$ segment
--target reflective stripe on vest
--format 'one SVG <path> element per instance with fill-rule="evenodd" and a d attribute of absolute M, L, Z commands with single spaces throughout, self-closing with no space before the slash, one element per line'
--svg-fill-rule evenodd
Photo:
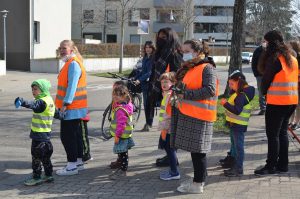
<path fill-rule="evenodd" d="M 295 57 L 291 56 L 292 66 L 293 67 L 288 67 L 284 57 L 281 54 L 278 58 L 280 62 L 282 67 L 281 71 L 277 73 L 274 77 L 273 82 L 271 83 L 266 95 L 267 104 L 280 105 L 287 105 L 298 104 L 298 65 L 297 61 Z"/>
<path fill-rule="evenodd" d="M 80 60 L 76 57 L 72 57 L 71 59 L 67 61 L 61 70 L 58 76 L 58 80 L 57 93 L 56 97 L 55 104 L 57 108 L 62 108 L 63 104 L 63 101 L 66 95 L 68 84 L 68 68 L 72 61 L 76 61 L 79 65 L 81 70 L 81 75 L 78 81 L 77 87 L 75 93 L 72 103 L 66 107 L 68 109 L 66 110 L 72 109 L 76 109 L 87 108 L 87 90 L 86 85 L 87 87 L 86 78 L 86 73 L 83 65 Z"/>
<path fill-rule="evenodd" d="M 245 93 L 244 94 L 248 102 L 243 108 L 242 112 L 238 115 L 234 114 L 227 110 L 225 110 L 226 120 L 226 121 L 241 125 L 243 125 L 247 126 L 248 124 L 249 119 L 251 114 L 251 106 L 249 102 L 249 100 Z M 233 93 L 228 100 L 228 103 L 234 106 L 235 105 L 234 101 L 237 96 L 237 93 Z"/>
<path fill-rule="evenodd" d="M 166 113 L 166 102 L 168 95 L 169 94 L 165 94 L 163 97 L 160 108 L 159 115 L 159 120 L 160 122 L 164 120 L 164 116 Z"/>
<path fill-rule="evenodd" d="M 121 138 L 128 138 L 132 136 L 133 128 L 133 120 L 132 115 L 130 115 L 126 109 L 122 107 L 116 107 L 112 112 L 111 119 L 112 119 L 110 127 L 110 132 L 113 137 L 115 136 L 115 133 L 117 125 L 117 121 L 115 115 L 115 114 L 117 111 L 117 110 L 121 109 L 125 111 L 127 116 L 128 116 L 127 123 L 126 121 L 126 126 L 122 135 L 121 134 Z"/>
<path fill-rule="evenodd" d="M 216 121 L 217 111 L 217 101 L 219 82 L 216 76 L 216 83 L 215 81 L 216 88 L 215 95 L 212 97 L 202 100 L 191 100 L 183 99 L 181 105 L 180 103 L 178 107 L 181 113 L 191 117 L 210 122 L 212 122 Z M 186 89 L 191 90 L 198 90 L 202 88 L 202 77 L 203 71 L 207 64 L 202 64 L 190 69 L 189 70 L 186 74 L 183 79 L 183 83 L 186 85 Z"/>
<path fill-rule="evenodd" d="M 51 97 L 52 96 L 46 96 L 40 99 L 46 103 L 46 107 L 45 110 L 41 113 L 33 113 L 32 121 L 31 126 L 31 130 L 34 132 L 42 133 L 45 132 L 51 132 L 52 123 L 54 114 L 55 112 L 55 108 L 54 103 Z"/>

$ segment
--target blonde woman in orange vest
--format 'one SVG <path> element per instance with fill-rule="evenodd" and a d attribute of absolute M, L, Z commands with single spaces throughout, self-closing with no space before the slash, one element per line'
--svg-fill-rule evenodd
<path fill-rule="evenodd" d="M 287 130 L 290 117 L 294 111 L 298 103 L 298 64 L 296 58 L 292 56 L 291 52 L 287 45 L 284 43 L 282 33 L 276 30 L 272 30 L 265 34 L 264 38 L 267 44 L 265 56 L 263 58 L 264 63 L 263 64 L 264 68 L 261 86 L 263 95 L 266 95 L 266 104 L 267 102 L 265 117 L 266 133 L 268 140 L 268 152 L 266 164 L 263 168 L 254 171 L 255 175 L 264 175 L 275 174 L 279 172 L 288 172 L 288 148 L 289 144 Z"/>
<path fill-rule="evenodd" d="M 65 149 L 67 156 L 67 165 L 63 168 L 56 171 L 56 175 L 73 175 L 78 174 L 78 171 L 84 169 L 82 160 L 83 154 L 83 148 L 82 133 L 80 127 L 80 118 L 86 117 L 87 111 L 87 105 L 86 74 L 85 69 L 82 63 L 82 58 L 73 41 L 69 40 L 65 40 L 60 43 L 59 52 L 61 60 L 65 62 L 58 76 L 58 80 L 57 93 L 55 103 L 56 107 L 63 113 L 64 117 L 61 121 L 61 130 L 60 134 L 62 143 Z"/>
<path fill-rule="evenodd" d="M 182 149 L 191 153 L 194 170 L 194 178 L 183 183 L 176 189 L 180 192 L 185 193 L 202 193 L 207 173 L 207 163 L 206 154 L 211 150 L 211 146 L 213 130 L 213 124 L 216 119 L 217 105 L 218 85 L 216 72 L 213 60 L 205 56 L 206 43 L 194 39 L 185 41 L 182 47 L 184 62 L 176 74 L 176 78 L 178 82 L 176 87 L 185 87 L 182 89 L 176 89 L 176 94 L 173 98 L 175 101 L 175 107 L 172 108 L 171 129 L 171 146 L 178 149 Z M 180 98 L 177 100 L 174 98 L 176 97 Z"/>

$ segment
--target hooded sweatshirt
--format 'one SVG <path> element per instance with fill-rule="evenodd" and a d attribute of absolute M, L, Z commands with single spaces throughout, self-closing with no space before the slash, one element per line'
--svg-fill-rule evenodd
<path fill-rule="evenodd" d="M 37 79 L 39 80 L 35 80 L 31 85 L 31 87 L 34 86 L 38 86 L 41 91 L 41 93 L 36 97 L 34 101 L 30 101 L 24 100 L 21 106 L 32 109 L 35 113 L 42 113 L 46 108 L 46 102 L 41 99 L 41 98 L 46 96 L 50 96 L 50 92 L 51 84 L 48 80 L 44 79 Z M 37 141 L 46 141 L 50 140 L 50 133 L 52 132 L 44 133 L 37 133 L 31 130 L 30 134 L 30 138 Z"/>

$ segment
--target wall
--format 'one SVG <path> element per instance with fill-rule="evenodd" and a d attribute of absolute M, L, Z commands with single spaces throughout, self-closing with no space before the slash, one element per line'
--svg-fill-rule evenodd
<path fill-rule="evenodd" d="M 29 20 L 30 12 L 30 0 L 0 0 L 0 10 L 8 10 L 9 12 L 7 16 L 6 21 L 7 49 L 7 58 L 6 63 L 7 69 L 20 70 L 29 70 L 30 68 L 29 55 L 30 57 L 30 45 L 29 40 L 30 36 L 29 31 L 30 33 L 30 18 Z M 0 24 L 0 59 L 3 59 L 3 18 L 1 12 L 0 19 L 1 17 Z"/>
<path fill-rule="evenodd" d="M 56 57 L 56 50 L 62 40 L 67 39 L 71 39 L 71 6 L 72 0 L 53 0 L 49 1 L 41 0 L 35 0 L 33 5 L 34 9 L 33 17 L 34 15 L 34 21 L 40 21 L 40 42 L 34 44 L 33 48 L 33 54 L 31 55 L 31 59 L 39 59 L 43 58 Z"/>
<path fill-rule="evenodd" d="M 0 60 L 0 76 L 5 75 L 6 75 L 6 62 L 4 60 Z"/>
<path fill-rule="evenodd" d="M 87 72 L 96 71 L 104 72 L 107 71 L 118 71 L 119 67 L 119 58 L 100 58 L 102 59 L 96 58 L 88 58 L 84 59 L 84 65 L 86 69 Z M 60 61 L 56 59 L 37 59 L 35 60 L 31 60 L 31 67 L 30 71 L 33 72 L 58 73 L 63 65 L 63 62 Z M 123 70 L 130 69 L 134 67 L 137 62 L 139 58 L 123 58 Z"/>

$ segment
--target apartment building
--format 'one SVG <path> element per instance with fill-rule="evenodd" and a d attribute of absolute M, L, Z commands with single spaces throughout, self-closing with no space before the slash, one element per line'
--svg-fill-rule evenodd
<path fill-rule="evenodd" d="M 133 4 L 127 7 L 125 18 L 125 32 L 124 37 L 125 43 L 139 43 L 141 37 L 142 41 L 154 39 L 158 30 L 164 27 L 170 27 L 174 29 L 182 40 L 193 38 L 204 39 L 213 38 L 216 43 L 223 43 L 231 38 L 231 32 L 233 16 L 233 10 L 234 0 L 229 0 L 225 1 L 221 0 L 132 0 Z M 120 18 L 122 9 L 120 6 L 120 1 L 114 0 L 73 0 L 72 7 L 72 39 L 88 38 L 97 39 L 103 42 L 112 43 L 119 42 L 120 38 Z M 149 35 L 137 35 L 138 21 L 142 19 L 150 21 Z"/>
<path fill-rule="evenodd" d="M 71 39 L 71 0 L 53 0 L 49 1 L 41 0 L 0 0 L 0 10 L 8 10 L 9 12 L 6 18 L 7 51 L 7 60 L 6 65 L 8 69 L 28 71 L 31 69 L 31 65 L 34 60 L 42 59 L 55 58 L 56 56 L 56 50 L 60 42 L 64 39 Z M 3 36 L 3 26 L 1 23 L 0 30 L 0 57 L 3 58 L 3 44 L 2 40 Z"/>

